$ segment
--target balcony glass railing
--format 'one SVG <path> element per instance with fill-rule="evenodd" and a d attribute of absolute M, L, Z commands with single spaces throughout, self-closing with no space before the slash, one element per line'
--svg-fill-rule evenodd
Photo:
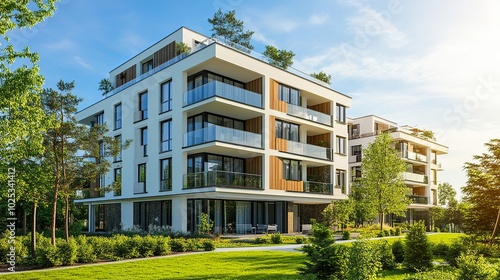
<path fill-rule="evenodd" d="M 188 189 L 206 187 L 228 187 L 241 188 L 258 189 L 262 189 L 262 176 L 257 174 L 250 174 L 235 172 L 223 171 L 215 170 L 213 171 L 185 174 L 183 180 L 183 188 Z"/>
<path fill-rule="evenodd" d="M 82 199 L 95 198 L 104 197 L 104 190 L 101 189 L 97 190 L 92 190 L 88 188 L 87 188 L 80 190 L 76 190 L 76 192 L 75 194 L 77 199 Z"/>
<path fill-rule="evenodd" d="M 223 98 L 244 104 L 260 108 L 262 108 L 262 95 L 257 93 L 217 81 L 213 81 L 208 83 L 191 90 L 187 91 L 183 96 L 184 99 L 183 106 L 187 106 L 201 101 L 215 96 Z"/>
<path fill-rule="evenodd" d="M 427 156 L 418 153 L 407 151 L 403 152 L 400 152 L 400 156 L 403 158 L 404 158 L 417 161 L 423 162 L 427 162 Z"/>
<path fill-rule="evenodd" d="M 408 172 L 404 172 L 403 175 L 403 179 L 405 180 L 422 183 L 428 183 L 428 177 L 425 175 Z"/>
<path fill-rule="evenodd" d="M 303 192 L 308 193 L 324 194 L 329 195 L 333 195 L 333 185 L 329 183 L 317 182 L 304 181 L 303 184 Z"/>
<path fill-rule="evenodd" d="M 332 126 L 332 116 L 313 110 L 303 107 L 291 104 L 288 104 L 287 113 L 290 115 L 298 117 L 304 119 L 329 126 Z"/>
<path fill-rule="evenodd" d="M 428 197 L 424 196 L 422 196 L 410 195 L 409 197 L 412 201 L 413 204 L 428 204 Z"/>
<path fill-rule="evenodd" d="M 287 152 L 291 153 L 320 159 L 329 160 L 333 160 L 332 154 L 332 150 L 333 149 L 320 146 L 313 145 L 299 142 L 291 141 L 287 141 Z"/>
<path fill-rule="evenodd" d="M 184 146 L 186 147 L 210 142 L 217 141 L 225 142 L 243 146 L 258 148 L 262 148 L 262 136 L 259 134 L 244 131 L 225 127 L 212 125 L 208 127 L 188 132 L 184 136 Z"/>

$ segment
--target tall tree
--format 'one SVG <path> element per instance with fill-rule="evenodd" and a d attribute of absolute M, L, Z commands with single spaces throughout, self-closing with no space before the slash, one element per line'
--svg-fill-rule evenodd
<path fill-rule="evenodd" d="M 438 184 L 438 201 L 440 205 L 447 205 L 452 202 L 456 201 L 456 191 L 450 183 L 444 182 L 445 183 Z"/>
<path fill-rule="evenodd" d="M 369 144 L 367 148 L 363 152 L 363 157 L 361 165 L 361 178 L 358 179 L 360 187 L 364 189 L 364 202 L 372 208 L 378 213 L 381 231 L 384 223 L 384 216 L 387 214 L 403 215 L 410 201 L 406 195 L 408 188 L 403 181 L 402 174 L 406 169 L 406 164 L 398 155 L 398 153 L 394 147 L 394 141 L 388 133 L 382 133 L 376 137 L 374 142 Z"/>
<path fill-rule="evenodd" d="M 292 51 L 282 50 L 280 50 L 275 47 L 270 45 L 265 45 L 266 51 L 262 54 L 266 57 L 269 58 L 269 63 L 275 66 L 285 69 L 285 70 L 293 64 L 293 59 L 295 55 Z"/>
<path fill-rule="evenodd" d="M 323 215 L 329 226 L 339 226 L 343 229 L 350 220 L 351 215 L 354 209 L 353 201 L 350 199 L 345 199 L 339 200 L 334 201 L 327 206 L 323 211 Z"/>
<path fill-rule="evenodd" d="M 500 139 L 493 139 L 485 144 L 487 151 L 480 155 L 473 156 L 474 162 L 469 162 L 465 163 L 464 168 L 468 177 L 466 184 L 462 189 L 464 196 L 464 201 L 470 203 L 470 207 L 466 219 L 466 231 L 482 234 L 491 234 L 494 228 L 496 220 L 500 207 Z"/>
<path fill-rule="evenodd" d="M 215 16 L 207 21 L 212 25 L 213 36 L 220 36 L 229 41 L 243 46 L 251 50 L 254 48 L 250 43 L 251 38 L 255 32 L 248 30 L 244 32 L 244 25 L 243 21 L 236 19 L 235 14 L 235 9 L 224 14 L 220 9 L 213 15 Z"/>
<path fill-rule="evenodd" d="M 355 222 L 355 225 L 358 226 L 362 225 L 366 222 L 374 220 L 377 216 L 378 213 L 369 199 L 368 195 L 368 191 L 363 187 L 360 181 L 356 179 L 352 183 L 349 196 L 349 199 L 353 201 L 353 208 L 352 217 Z"/>

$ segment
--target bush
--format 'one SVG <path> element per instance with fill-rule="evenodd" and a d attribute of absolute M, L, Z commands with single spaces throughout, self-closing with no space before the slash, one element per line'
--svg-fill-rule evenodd
<path fill-rule="evenodd" d="M 215 250 L 216 246 L 215 247 L 215 242 L 211 239 L 207 239 L 205 240 L 204 240 L 202 244 L 203 246 L 204 251 L 211 251 Z"/>
<path fill-rule="evenodd" d="M 457 240 L 450 245 L 446 255 L 444 257 L 448 264 L 452 266 L 457 267 L 457 259 L 459 256 L 467 251 L 467 249 L 466 245 L 462 243 L 462 240 Z"/>
<path fill-rule="evenodd" d="M 433 243 L 431 247 L 433 256 L 437 257 L 441 257 L 445 258 L 447 256 L 450 249 L 450 247 L 449 245 L 442 242 L 438 243 Z"/>
<path fill-rule="evenodd" d="M 149 235 L 147 235 L 143 237 L 138 236 L 133 238 L 135 238 L 140 239 L 139 243 L 140 245 L 138 249 L 140 257 L 147 257 L 154 256 L 155 249 L 156 245 L 156 240 L 153 236 Z"/>
<path fill-rule="evenodd" d="M 396 266 L 395 257 L 392 250 L 392 247 L 387 240 L 382 240 L 382 241 L 375 243 L 377 251 L 378 256 L 382 265 L 382 269 L 387 270 L 391 270 L 395 268 Z"/>
<path fill-rule="evenodd" d="M 96 261 L 97 257 L 93 247 L 87 241 L 87 237 L 83 235 L 81 235 L 75 238 L 78 247 L 77 252 L 77 262 L 82 263 L 91 263 Z"/>
<path fill-rule="evenodd" d="M 97 259 L 107 259 L 114 260 L 119 259 L 115 254 L 114 241 L 113 239 L 106 237 L 93 236 L 89 236 L 88 238 L 87 236 L 87 242 L 93 249 Z"/>
<path fill-rule="evenodd" d="M 45 267 L 58 266 L 62 265 L 62 261 L 58 253 L 58 249 L 54 246 L 49 243 L 50 244 L 48 244 L 44 246 L 38 246 L 37 251 L 37 263 L 40 265 Z"/>
<path fill-rule="evenodd" d="M 142 238 L 137 235 L 130 237 L 123 235 L 114 235 L 111 239 L 114 256 L 119 259 L 127 259 L 140 257 L 139 248 L 141 245 Z"/>
<path fill-rule="evenodd" d="M 298 244 L 303 244 L 305 242 L 305 238 L 300 236 L 299 236 L 295 238 L 295 243 Z"/>
<path fill-rule="evenodd" d="M 270 239 L 266 237 L 257 237 L 256 239 L 255 237 L 254 243 L 257 244 L 266 244 L 270 243 Z"/>
<path fill-rule="evenodd" d="M 200 239 L 196 238 L 191 238 L 189 239 L 185 239 L 186 245 L 186 251 L 197 251 L 201 249 L 202 247 L 202 243 L 201 245 Z"/>
<path fill-rule="evenodd" d="M 270 240 L 272 244 L 279 244 L 283 243 L 282 237 L 280 233 L 278 232 L 274 233 L 270 235 Z"/>
<path fill-rule="evenodd" d="M 365 240 L 357 240 L 353 245 L 350 250 L 349 255 L 349 270 L 347 279 L 376 279 L 377 275 L 377 272 L 381 269 L 382 265 L 380 259 L 378 255 L 378 251 L 374 243 L 371 243 Z"/>
<path fill-rule="evenodd" d="M 436 271 L 419 272 L 414 274 L 408 275 L 403 279 L 405 280 L 454 280 L 456 279 L 455 275 L 451 272 L 442 271 L 434 270 Z"/>
<path fill-rule="evenodd" d="M 307 255 L 308 260 L 305 263 L 305 267 L 300 268 L 302 274 L 306 276 L 314 275 L 318 279 L 345 279 L 349 270 L 348 262 L 349 256 L 347 247 L 342 245 L 335 245 L 332 232 L 324 225 L 316 223 L 313 226 L 313 233 L 309 240 L 310 244 L 304 246 L 303 250 Z"/>
<path fill-rule="evenodd" d="M 62 265 L 70 265 L 74 264 L 77 260 L 77 256 L 78 246 L 74 238 L 70 238 L 68 242 L 62 241 L 61 239 L 61 242 L 57 243 L 57 254 L 59 255 Z"/>
<path fill-rule="evenodd" d="M 383 232 L 383 236 L 390 236 L 390 231 L 386 229 L 384 229 Z"/>
<path fill-rule="evenodd" d="M 439 227 L 434 227 L 434 232 L 438 232 L 437 233 L 441 232 L 441 231 Z"/>
<path fill-rule="evenodd" d="M 395 236 L 395 232 L 394 229 L 390 228 L 392 229 L 389 230 L 390 236 Z"/>
<path fill-rule="evenodd" d="M 183 238 L 175 238 L 170 240 L 170 246 L 172 251 L 175 252 L 186 252 L 187 250 L 187 244 L 185 239 Z"/>
<path fill-rule="evenodd" d="M 405 241 L 405 248 L 404 261 L 405 267 L 409 270 L 414 272 L 419 271 L 425 271 L 432 267 L 432 254 L 429 241 L 428 241 L 425 229 L 425 225 L 421 220 L 410 227 L 410 229 Z"/>
<path fill-rule="evenodd" d="M 29 257 L 29 246 L 30 239 L 26 237 L 20 236 L 16 236 L 15 241 L 15 261 L 17 265 L 21 264 L 26 261 Z M 6 230 L 0 238 L 0 263 L 7 263 L 9 260 L 9 256 L 6 255 L 10 253 L 10 247 L 14 244 L 10 244 L 9 241 L 10 231 Z"/>
<path fill-rule="evenodd" d="M 350 231 L 345 230 L 345 231 L 342 232 L 342 239 L 345 240 L 350 240 L 351 238 L 351 236 Z"/>
<path fill-rule="evenodd" d="M 495 278 L 496 273 L 495 269 L 488 263 L 482 255 L 478 254 L 470 253 L 465 254 L 461 254 L 457 259 L 457 264 L 458 268 L 457 273 L 457 279 L 462 280 L 486 280 Z"/>
<path fill-rule="evenodd" d="M 400 227 L 396 227 L 395 230 L 394 235 L 396 236 L 400 236 L 401 234 L 401 228 Z"/>
<path fill-rule="evenodd" d="M 400 240 L 396 240 L 392 245 L 392 252 L 395 258 L 395 261 L 398 263 L 403 263 L 404 259 L 404 245 L 402 241 Z"/>
<path fill-rule="evenodd" d="M 170 244 L 169 245 L 170 239 L 170 237 L 159 236 L 155 236 L 155 245 L 153 254 L 156 256 L 168 255 L 171 251 Z"/>

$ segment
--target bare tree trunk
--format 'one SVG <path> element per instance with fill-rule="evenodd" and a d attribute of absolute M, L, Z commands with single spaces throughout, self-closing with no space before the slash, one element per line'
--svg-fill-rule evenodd
<path fill-rule="evenodd" d="M 496 235 L 500 229 L 500 207 L 499 210 L 496 221 L 495 226 L 493 231 L 492 236 L 490 240 L 489 245 L 492 246 L 494 240 Z"/>
<path fill-rule="evenodd" d="M 384 213 L 382 212 L 383 213 L 379 213 L 380 225 L 380 230 L 383 231 L 384 217 Z"/>
<path fill-rule="evenodd" d="M 33 207 L 33 211 L 31 236 L 31 252 L 32 258 L 36 259 L 36 236 L 37 212 L 37 202 L 34 202 Z"/>
<path fill-rule="evenodd" d="M 69 199 L 68 195 L 65 195 L 64 199 L 65 201 L 65 236 L 66 242 L 69 242 Z"/>
<path fill-rule="evenodd" d="M 52 206 L 52 213 L 51 234 L 51 243 L 52 245 L 56 245 L 56 230 L 57 208 L 57 203 L 59 188 L 59 163 L 57 154 L 57 150 L 55 141 L 54 140 L 53 147 L 54 156 L 55 168 L 55 173 L 54 192 Z"/>

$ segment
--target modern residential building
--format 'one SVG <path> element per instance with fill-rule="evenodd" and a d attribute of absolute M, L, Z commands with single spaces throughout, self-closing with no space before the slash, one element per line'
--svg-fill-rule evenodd
<path fill-rule="evenodd" d="M 89 231 L 107 231 L 119 228 L 125 229 L 138 226 L 146 230 L 150 225 L 171 226 L 174 231 L 196 231 L 201 213 L 208 213 L 214 224 L 214 231 L 220 233 L 250 233 L 259 225 L 277 225 L 279 232 L 300 232 L 302 224 L 309 224 L 315 210 L 334 200 L 345 198 L 349 182 L 347 146 L 348 133 L 346 110 L 351 104 L 351 98 L 331 89 L 329 85 L 292 68 L 284 69 L 274 66 L 262 55 L 223 39 L 206 37 L 189 29 L 182 27 L 111 71 L 108 77 L 115 88 L 102 100 L 78 112 L 77 118 L 81 124 L 89 125 L 106 123 L 110 130 L 109 134 L 122 140 L 131 139 L 133 144 L 112 161 L 112 170 L 100 178 L 88 189 L 77 193 L 81 197 L 75 201 L 88 206 Z M 99 189 L 115 181 L 121 182 L 121 189 L 108 193 Z M 181 42 L 190 47 L 190 52 L 178 54 L 176 46 Z"/>
<path fill-rule="evenodd" d="M 374 142 L 376 136 L 385 131 L 389 131 L 391 136 L 396 142 L 396 147 L 401 157 L 407 164 L 407 170 L 402 175 L 408 188 L 408 195 L 413 202 L 408 207 L 406 217 L 387 216 L 386 220 L 388 224 L 407 221 L 410 223 L 417 220 L 423 220 L 428 221 L 428 209 L 438 204 L 437 203 L 438 172 L 443 170 L 439 157 L 448 153 L 448 147 L 441 144 L 437 143 L 431 132 L 408 126 L 404 126 L 398 127 L 396 123 L 387 120 L 373 115 L 369 115 L 363 117 L 348 119 L 349 139 L 349 163 L 351 178 L 355 178 L 361 176 L 361 162 L 363 155 L 362 150 L 367 148 L 368 144 Z"/>

